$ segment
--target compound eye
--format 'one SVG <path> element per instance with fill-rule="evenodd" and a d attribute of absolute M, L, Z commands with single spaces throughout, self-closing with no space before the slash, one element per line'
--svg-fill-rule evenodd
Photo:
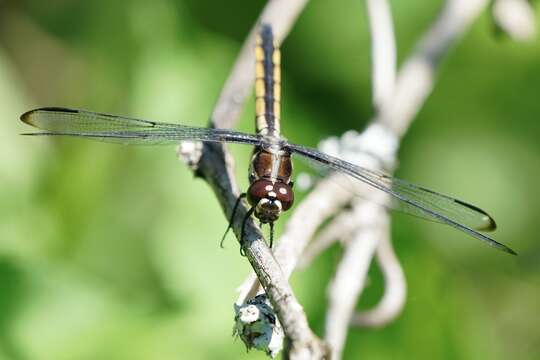
<path fill-rule="evenodd" d="M 294 194 L 291 187 L 287 184 L 280 183 L 282 184 L 276 184 L 275 189 L 276 195 L 277 193 L 277 198 L 282 204 L 283 210 L 288 210 L 292 205 L 294 201 Z"/>
<path fill-rule="evenodd" d="M 247 192 L 248 198 L 248 202 L 253 206 L 257 205 L 262 198 L 268 198 L 268 194 L 273 191 L 274 187 L 271 181 L 263 179 L 260 179 L 253 182 L 250 186 Z"/>

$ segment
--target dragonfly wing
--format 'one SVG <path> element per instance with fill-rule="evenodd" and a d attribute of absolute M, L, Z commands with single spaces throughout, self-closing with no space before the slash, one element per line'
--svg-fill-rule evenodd
<path fill-rule="evenodd" d="M 257 135 L 243 133 L 230 130 L 193 127 L 176 124 L 163 123 L 85 111 L 62 108 L 40 108 L 24 113 L 21 117 L 22 121 L 37 128 L 45 130 L 44 132 L 24 134 L 27 135 L 67 136 L 88 138 L 108 142 L 131 144 L 176 144 L 182 141 L 188 140 L 210 142 L 222 142 L 258 145 L 261 141 Z"/>
<path fill-rule="evenodd" d="M 417 216 L 444 223 L 464 232 L 484 242 L 493 247 L 511 254 L 516 254 L 512 249 L 476 231 L 490 231 L 496 228 L 494 220 L 484 211 L 474 206 L 453 198 L 412 184 L 392 177 L 388 175 L 361 167 L 323 153 L 315 149 L 288 143 L 287 147 L 292 153 L 296 153 L 329 168 L 346 174 L 390 195 L 399 201 L 398 209 L 405 211 Z"/>
<path fill-rule="evenodd" d="M 494 231 L 496 228 L 496 222 L 490 215 L 483 210 L 473 205 L 451 197 L 410 183 L 384 174 L 378 174 L 379 178 L 395 191 L 405 195 L 409 198 L 426 205 L 437 212 L 445 215 L 454 220 L 475 230 L 482 231 Z M 402 201 L 393 201 L 390 206 L 395 209 L 416 216 L 430 220 L 440 221 L 440 219 L 436 219 L 420 210 L 416 207 Z"/>

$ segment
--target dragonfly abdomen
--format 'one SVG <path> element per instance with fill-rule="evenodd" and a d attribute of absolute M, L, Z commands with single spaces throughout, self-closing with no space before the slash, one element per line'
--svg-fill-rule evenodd
<path fill-rule="evenodd" d="M 280 96 L 281 84 L 280 61 L 280 49 L 274 41 L 272 31 L 269 25 L 263 24 L 256 40 L 256 125 L 256 129 L 258 133 L 279 136 L 280 130 Z"/>

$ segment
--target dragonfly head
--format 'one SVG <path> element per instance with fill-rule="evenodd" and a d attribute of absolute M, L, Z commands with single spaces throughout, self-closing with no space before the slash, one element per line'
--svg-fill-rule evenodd
<path fill-rule="evenodd" d="M 290 185 L 279 181 L 275 182 L 265 179 L 258 179 L 252 183 L 247 193 L 249 203 L 255 207 L 254 215 L 263 223 L 270 223 L 275 221 L 278 219 L 282 212 L 287 210 L 292 206 L 294 199 L 294 195 Z"/>

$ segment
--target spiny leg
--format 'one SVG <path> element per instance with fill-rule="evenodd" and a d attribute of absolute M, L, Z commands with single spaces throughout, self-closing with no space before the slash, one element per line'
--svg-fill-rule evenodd
<path fill-rule="evenodd" d="M 245 226 L 247 222 L 247 221 L 251 216 L 255 210 L 255 206 L 253 206 L 253 207 L 249 209 L 245 215 L 243 220 L 241 229 L 240 246 L 240 252 L 241 256 L 245 256 L 245 253 L 243 248 L 244 244 Z"/>
<path fill-rule="evenodd" d="M 247 193 L 242 193 L 238 197 L 234 206 L 233 209 L 229 222 L 228 226 L 220 242 L 220 247 L 223 248 L 223 244 L 226 237 L 229 231 L 232 227 L 233 222 L 239 205 L 242 199 L 246 197 Z"/>

